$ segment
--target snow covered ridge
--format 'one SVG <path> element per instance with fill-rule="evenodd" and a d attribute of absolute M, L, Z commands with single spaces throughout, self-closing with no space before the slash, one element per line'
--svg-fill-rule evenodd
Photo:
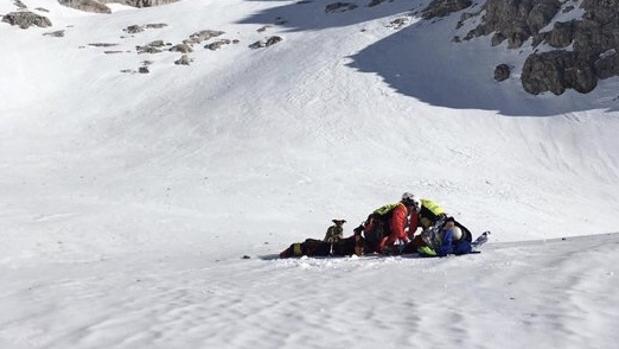
<path fill-rule="evenodd" d="M 492 45 L 497 46 L 506 41 L 509 49 L 519 49 L 531 39 L 530 45 L 535 50 L 529 56 L 524 64 L 521 79 L 523 88 L 529 93 L 536 94 L 549 91 L 558 96 L 571 88 L 581 93 L 588 93 L 596 87 L 598 80 L 619 75 L 619 56 L 615 53 L 619 45 L 619 38 L 614 34 L 619 28 L 619 0 L 522 0 L 518 1 L 498 0 L 489 0 L 482 6 L 476 6 L 469 0 L 448 1 L 444 0 L 434 0 L 424 11 L 424 18 L 429 19 L 446 15 L 467 8 L 473 12 L 463 12 L 458 27 L 471 18 L 481 17 L 480 23 L 466 34 L 463 39 L 456 37 L 454 41 L 469 40 L 481 36 L 492 35 Z"/>

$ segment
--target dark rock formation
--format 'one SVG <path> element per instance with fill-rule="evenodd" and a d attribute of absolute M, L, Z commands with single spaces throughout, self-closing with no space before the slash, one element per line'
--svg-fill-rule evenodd
<path fill-rule="evenodd" d="M 574 36 L 575 21 L 568 22 L 556 22 L 553 27 L 553 30 L 545 35 L 545 39 L 547 43 L 551 46 L 555 48 L 564 48 L 568 46 L 572 43 Z"/>
<path fill-rule="evenodd" d="M 482 23 L 465 36 L 465 40 L 469 40 L 475 37 L 488 35 L 495 32 L 492 40 L 493 44 L 498 45 L 507 39 L 509 48 L 516 48 L 521 47 L 523 43 L 542 28 L 547 25 L 556 14 L 560 8 L 561 4 L 558 0 L 488 0 L 483 7 L 485 14 L 482 18 Z"/>
<path fill-rule="evenodd" d="M 206 45 L 205 48 L 209 49 L 214 51 L 220 49 L 223 45 L 227 45 L 231 43 L 232 42 L 228 39 L 222 39 Z"/>
<path fill-rule="evenodd" d="M 162 47 L 166 45 L 165 44 L 163 40 L 156 40 L 152 42 L 143 46 L 136 46 L 136 50 L 138 54 L 154 54 L 162 52 Z"/>
<path fill-rule="evenodd" d="M 131 25 L 126 28 L 122 30 L 130 34 L 134 34 L 137 33 L 142 32 L 145 30 L 143 26 L 137 25 Z"/>
<path fill-rule="evenodd" d="M 7 14 L 2 17 L 2 21 L 10 24 L 11 25 L 17 25 L 22 29 L 26 29 L 32 26 L 44 27 L 48 27 L 52 26 L 51 21 L 46 17 L 27 11 L 21 11 L 19 12 L 12 12 Z"/>
<path fill-rule="evenodd" d="M 373 7 L 381 4 L 387 0 L 371 0 L 369 4 L 368 3 L 368 7 Z"/>
<path fill-rule="evenodd" d="M 201 30 L 203 31 L 196 32 L 190 35 L 188 39 L 183 40 L 183 43 L 188 45 L 199 44 L 202 42 L 210 39 L 216 37 L 223 35 L 226 32 L 214 30 Z"/>
<path fill-rule="evenodd" d="M 190 58 L 186 55 L 182 55 L 179 59 L 174 62 L 174 64 L 179 65 L 190 65 L 191 62 L 193 62 L 193 59 Z"/>
<path fill-rule="evenodd" d="M 497 81 L 503 81 L 509 78 L 511 71 L 510 67 L 506 64 L 501 64 L 497 66 L 496 67 L 494 73 L 494 79 Z"/>
<path fill-rule="evenodd" d="M 284 39 L 278 36 L 272 36 L 265 41 L 258 41 L 252 44 L 248 46 L 253 49 L 262 48 L 268 47 L 276 44 L 283 40 Z"/>
<path fill-rule="evenodd" d="M 109 7 L 104 4 L 108 3 L 119 3 L 139 8 L 157 6 L 175 2 L 179 0 L 58 0 L 60 4 L 83 11 L 99 13 L 112 13 Z"/>
<path fill-rule="evenodd" d="M 563 51 L 552 51 L 539 54 L 533 54 L 528 57 L 524 65 L 521 78 L 524 89 L 528 92 L 536 95 L 543 92 L 549 91 L 556 95 L 564 93 L 567 88 L 572 88 L 581 93 L 588 93 L 596 87 L 597 83 L 597 79 L 594 71 L 590 64 L 585 60 L 580 59 L 576 53 Z"/>
<path fill-rule="evenodd" d="M 140 8 L 145 7 L 150 7 L 163 5 L 179 1 L 180 0 L 104 0 L 102 1 L 107 3 L 112 2 L 116 2 L 123 3 L 127 5 Z"/>
<path fill-rule="evenodd" d="M 602 54 L 594 63 L 594 68 L 597 78 L 604 79 L 619 75 L 619 54 L 617 54 L 617 49 L 610 49 Z"/>
<path fill-rule="evenodd" d="M 397 30 L 399 29 L 408 23 L 409 19 L 408 17 L 401 17 L 393 20 L 386 26 L 388 27 Z"/>
<path fill-rule="evenodd" d="M 519 48 L 530 38 L 534 47 L 543 42 L 557 50 L 571 47 L 569 52 L 560 50 L 533 54 L 526 60 L 521 77 L 523 87 L 530 93 L 537 94 L 547 91 L 560 95 L 567 89 L 572 88 L 581 93 L 587 93 L 596 87 L 597 80 L 619 75 L 619 57 L 617 53 L 619 49 L 619 0 L 583 0 L 581 6 L 585 12 L 584 17 L 566 22 L 555 22 L 551 30 L 547 32 L 539 32 L 542 28 L 546 27 L 564 5 L 563 13 L 574 9 L 573 5 L 560 0 L 488 0 L 482 7 L 483 16 L 479 25 L 465 35 L 464 40 L 469 40 L 475 37 L 491 35 L 491 44 L 495 46 L 507 41 L 508 48 Z M 445 13 L 438 11 L 440 4 L 448 0 L 434 0 L 424 11 L 424 18 L 430 13 Z M 461 27 L 464 20 L 464 13 L 457 26 Z M 437 10 L 430 11 L 435 5 Z"/>
<path fill-rule="evenodd" d="M 326 13 L 330 13 L 343 12 L 356 9 L 358 7 L 357 5 L 353 3 L 343 2 L 337 2 L 330 4 L 326 5 L 325 10 Z"/>
<path fill-rule="evenodd" d="M 191 46 L 187 44 L 182 43 L 173 46 L 168 50 L 172 52 L 189 53 L 193 51 L 193 50 Z"/>
<path fill-rule="evenodd" d="M 166 23 L 150 23 L 152 24 L 147 24 L 146 23 L 145 28 L 150 29 L 159 29 L 168 26 Z"/>
<path fill-rule="evenodd" d="M 88 12 L 99 13 L 111 13 L 111 9 L 103 3 L 97 0 L 58 0 L 60 4 L 69 7 Z"/>
<path fill-rule="evenodd" d="M 150 72 L 147 66 L 141 66 L 143 67 L 139 67 L 138 72 L 142 74 L 148 74 Z"/>
<path fill-rule="evenodd" d="M 444 17 L 449 15 L 454 12 L 456 12 L 469 7 L 472 5 L 472 0 L 433 0 L 426 8 L 422 10 L 422 18 L 426 19 L 430 19 L 438 17 Z"/>

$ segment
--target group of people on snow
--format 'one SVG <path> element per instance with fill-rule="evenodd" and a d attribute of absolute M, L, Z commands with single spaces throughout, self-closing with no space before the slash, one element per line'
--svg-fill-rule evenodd
<path fill-rule="evenodd" d="M 373 253 L 391 255 L 418 253 L 423 256 L 445 256 L 451 254 L 459 255 L 471 253 L 474 245 L 471 232 L 452 217 L 447 215 L 443 209 L 434 201 L 427 199 L 421 199 L 409 192 L 405 192 L 399 202 L 384 205 L 373 211 L 362 224 L 354 229 L 352 236 L 344 238 L 343 225 L 346 221 L 342 219 L 335 219 L 331 221 L 335 224 L 329 227 L 323 240 L 313 239 L 307 239 L 301 243 L 294 243 L 280 254 L 280 258 L 307 256 L 334 256 L 361 255 Z M 487 234 L 483 234 L 484 240 Z"/>

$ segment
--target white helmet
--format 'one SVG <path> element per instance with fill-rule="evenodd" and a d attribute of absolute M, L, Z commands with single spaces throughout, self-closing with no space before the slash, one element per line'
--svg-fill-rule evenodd
<path fill-rule="evenodd" d="M 456 241 L 460 240 L 462 238 L 463 234 L 462 230 L 459 227 L 455 226 L 452 229 L 451 227 L 452 232 L 453 240 Z"/>
<path fill-rule="evenodd" d="M 416 212 L 420 212 L 421 208 L 421 203 L 419 199 L 413 194 L 409 192 L 406 192 L 402 194 L 402 198 L 401 200 L 405 205 L 409 206 L 413 206 Z"/>

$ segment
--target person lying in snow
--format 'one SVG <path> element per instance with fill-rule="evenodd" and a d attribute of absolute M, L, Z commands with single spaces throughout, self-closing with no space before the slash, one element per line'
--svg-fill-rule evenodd
<path fill-rule="evenodd" d="M 354 254 L 359 256 L 364 254 L 365 246 L 365 240 L 359 233 L 347 238 L 343 238 L 343 230 L 342 225 L 347 221 L 343 219 L 332 219 L 334 225 L 329 227 L 326 233 L 324 240 L 320 240 L 308 238 L 304 242 L 291 244 L 289 248 L 280 253 L 280 258 L 285 258 L 307 256 L 349 256 Z"/>
<path fill-rule="evenodd" d="M 286 258 L 306 256 L 348 256 L 355 255 L 360 256 L 364 254 L 365 246 L 365 240 L 361 235 L 356 234 L 347 238 L 339 239 L 332 243 L 320 240 L 308 238 L 304 242 L 291 244 L 286 250 L 282 251 L 279 255 L 280 258 Z"/>
<path fill-rule="evenodd" d="M 463 254 L 471 252 L 471 232 L 452 217 L 448 217 L 440 206 L 430 199 L 418 199 L 413 193 L 405 192 L 398 203 L 384 205 L 373 212 L 363 224 L 355 229 L 356 234 L 363 232 L 366 240 L 366 253 L 403 254 L 418 252 L 425 256 L 444 256 L 448 254 Z M 418 228 L 422 229 L 421 234 L 414 236 Z"/>

